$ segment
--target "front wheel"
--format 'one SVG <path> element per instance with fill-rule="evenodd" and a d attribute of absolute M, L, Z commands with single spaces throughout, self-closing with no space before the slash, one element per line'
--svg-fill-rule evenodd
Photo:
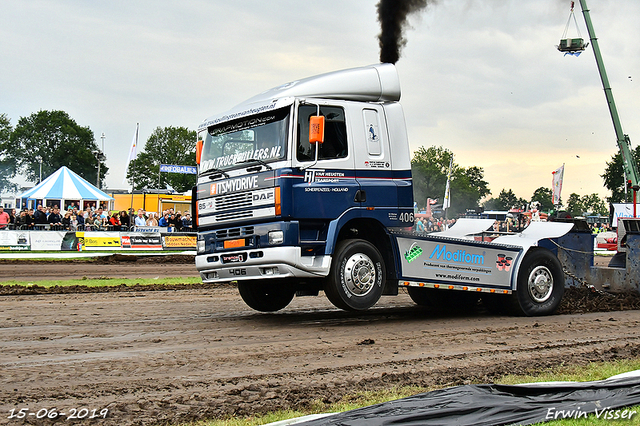
<path fill-rule="evenodd" d="M 377 248 L 367 241 L 354 239 L 341 241 L 336 248 L 329 275 L 324 288 L 325 293 L 333 305 L 341 309 L 354 311 L 359 310 L 365 310 L 376 304 L 383 292 L 386 271 L 383 259 Z"/>
<path fill-rule="evenodd" d="M 238 282 L 238 289 L 241 296 L 245 303 L 250 307 L 255 310 L 263 312 L 274 312 L 284 308 L 290 303 L 295 295 L 295 289 L 283 280 L 273 280 L 257 281 L 242 281 Z"/>
<path fill-rule="evenodd" d="M 515 314 L 530 316 L 540 316 L 553 314 L 557 308 L 564 293 L 564 275 L 561 263 L 551 252 L 545 249 L 536 249 L 526 255 L 520 267 L 518 275 L 517 290 L 511 297 L 512 308 Z"/>

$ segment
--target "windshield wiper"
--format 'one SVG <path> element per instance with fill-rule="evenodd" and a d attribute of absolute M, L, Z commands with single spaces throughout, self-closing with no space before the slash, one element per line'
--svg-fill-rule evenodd
<path fill-rule="evenodd" d="M 208 176 L 210 175 L 210 179 L 213 179 L 220 176 L 225 176 L 223 177 L 229 178 L 229 175 L 225 172 L 221 170 L 216 168 L 213 168 L 201 173 L 200 174 L 201 177 Z"/>
<path fill-rule="evenodd" d="M 270 166 L 265 162 L 261 160 L 257 159 L 247 159 L 249 160 L 244 160 L 236 163 L 236 164 L 255 163 L 262 165 L 268 169 L 268 170 L 272 170 L 272 167 Z"/>

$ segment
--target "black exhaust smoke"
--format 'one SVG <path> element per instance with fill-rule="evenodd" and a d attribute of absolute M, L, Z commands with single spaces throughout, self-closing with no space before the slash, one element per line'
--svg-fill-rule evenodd
<path fill-rule="evenodd" d="M 377 5 L 378 19 L 381 25 L 381 34 L 378 36 L 380 48 L 380 62 L 387 63 L 396 63 L 400 56 L 400 51 L 407 41 L 403 36 L 403 28 L 406 24 L 408 15 L 421 10 L 431 3 L 435 3 L 435 0 L 380 0 Z"/>

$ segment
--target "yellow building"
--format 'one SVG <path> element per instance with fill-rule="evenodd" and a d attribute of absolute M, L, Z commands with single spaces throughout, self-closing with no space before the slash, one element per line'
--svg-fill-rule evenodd
<path fill-rule="evenodd" d="M 191 195 L 156 193 L 149 193 L 138 191 L 134 191 L 134 193 L 108 193 L 114 198 L 113 205 L 113 210 L 123 211 L 132 208 L 136 211 L 140 208 L 148 212 L 154 212 L 159 213 L 172 207 L 176 212 L 180 211 L 183 216 L 186 213 L 191 213 Z"/>

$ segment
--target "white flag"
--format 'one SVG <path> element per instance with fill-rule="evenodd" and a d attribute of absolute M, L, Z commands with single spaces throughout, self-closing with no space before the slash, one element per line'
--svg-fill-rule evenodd
<path fill-rule="evenodd" d="M 552 191 L 553 191 L 552 199 L 554 206 L 560 204 L 560 198 L 563 180 L 564 164 L 561 167 L 552 172 L 553 178 L 553 187 Z"/>
<path fill-rule="evenodd" d="M 123 184 L 126 184 L 127 174 L 128 169 L 130 162 L 136 158 L 137 151 L 138 135 L 139 127 L 139 123 L 137 123 L 135 132 L 131 145 L 127 162 L 126 162 L 123 180 Z"/>
<path fill-rule="evenodd" d="M 452 154 L 450 161 L 449 169 L 447 177 L 446 187 L 444 197 L 443 206 L 443 210 L 445 210 L 449 208 L 451 204 L 450 201 L 450 182 L 452 170 L 453 160 L 453 156 Z"/>

